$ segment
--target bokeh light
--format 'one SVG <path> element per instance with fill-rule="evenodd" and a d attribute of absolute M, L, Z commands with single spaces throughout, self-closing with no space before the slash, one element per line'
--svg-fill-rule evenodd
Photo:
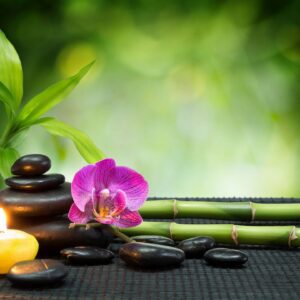
<path fill-rule="evenodd" d="M 114 157 L 119 164 L 128 165 L 140 171 L 149 180 L 152 196 L 300 196 L 300 186 L 298 182 L 300 175 L 300 104 L 299 100 L 300 50 L 299 1 L 277 1 L 266 3 L 259 1 L 139 1 L 134 4 L 127 0 L 115 5 L 110 1 L 14 1 L 1 1 L 0 26 L 18 50 L 23 63 L 25 78 L 25 101 L 51 83 L 75 73 L 84 64 L 97 59 L 90 74 L 63 103 L 51 111 L 52 115 L 86 132 L 109 157 Z M 46 153 L 53 159 L 53 171 L 64 173 L 70 181 L 74 172 L 85 164 L 70 142 L 56 138 L 52 139 L 39 127 L 30 129 L 29 134 L 19 148 L 21 153 Z"/>

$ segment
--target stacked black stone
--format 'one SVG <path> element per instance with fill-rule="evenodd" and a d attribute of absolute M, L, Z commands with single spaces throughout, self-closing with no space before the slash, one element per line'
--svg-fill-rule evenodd
<path fill-rule="evenodd" d="M 8 228 L 21 229 L 34 235 L 39 242 L 41 251 L 51 252 L 60 250 L 66 247 L 70 247 L 80 245 L 86 245 L 106 247 L 111 239 L 111 236 L 99 229 L 91 228 L 87 230 L 81 227 L 69 228 L 70 222 L 65 214 L 67 213 L 73 201 L 71 194 L 71 184 L 65 181 L 65 177 L 60 174 L 45 174 L 51 167 L 51 161 L 47 156 L 39 154 L 34 154 L 21 157 L 12 166 L 11 171 L 15 176 L 6 179 L 5 182 L 10 187 L 0 191 L 0 207 L 4 208 L 8 218 Z"/>

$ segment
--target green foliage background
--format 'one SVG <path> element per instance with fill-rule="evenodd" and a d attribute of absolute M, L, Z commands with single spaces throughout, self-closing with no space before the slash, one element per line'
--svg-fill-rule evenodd
<path fill-rule="evenodd" d="M 152 195 L 173 196 L 300 196 L 300 87 L 300 51 L 299 1 L 122 1 L 74 0 L 50 1 L 0 0 L 0 26 L 17 50 L 23 64 L 24 76 L 24 95 L 27 101 L 50 84 L 72 75 L 95 58 L 95 65 L 67 100 L 51 111 L 51 115 L 86 132 L 107 155 L 116 159 L 119 164 L 128 165 L 142 172 L 149 181 Z M 39 128 L 32 128 L 19 147 L 20 153 L 46 153 L 53 159 L 53 171 L 64 173 L 70 181 L 75 171 L 85 164 L 70 142 L 56 138 L 52 138 Z M 5 121 L 4 107 L 0 105 L 0 131 Z"/>

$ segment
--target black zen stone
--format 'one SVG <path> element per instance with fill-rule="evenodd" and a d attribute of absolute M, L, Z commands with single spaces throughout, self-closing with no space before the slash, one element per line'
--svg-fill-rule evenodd
<path fill-rule="evenodd" d="M 163 236 L 151 235 L 141 235 L 139 236 L 135 236 L 131 238 L 137 242 L 151 243 L 156 244 L 170 246 L 174 246 L 175 244 L 175 242 L 171 239 Z"/>
<path fill-rule="evenodd" d="M 177 247 L 185 252 L 186 257 L 189 258 L 198 258 L 203 256 L 206 251 L 214 247 L 215 243 L 214 239 L 210 237 L 196 237 L 188 239 L 187 239 L 180 242 Z"/>
<path fill-rule="evenodd" d="M 44 218 L 31 218 L 19 220 L 15 220 L 9 227 L 22 230 L 35 236 L 39 243 L 39 252 L 48 255 L 56 254 L 61 250 L 65 248 L 80 246 L 94 246 L 102 248 L 106 248 L 112 240 L 113 238 L 112 234 L 105 230 L 100 228 L 96 228 L 92 227 L 88 229 L 81 227 L 69 228 L 70 224 L 70 220 L 64 216 L 60 216 L 56 217 L 53 217 L 47 220 Z"/>
<path fill-rule="evenodd" d="M 5 209 L 6 213 L 10 215 L 23 217 L 46 216 L 53 216 L 63 214 L 68 212 L 70 207 L 73 202 L 72 198 L 71 193 L 70 183 L 65 183 L 56 189 L 49 190 L 38 193 L 33 193 L 23 192 L 18 190 L 14 190 L 9 188 L 0 191 L 0 206 Z"/>
<path fill-rule="evenodd" d="M 120 248 L 124 245 L 124 242 L 114 241 L 116 240 L 112 241 L 109 245 L 107 249 L 111 251 L 116 254 L 120 254 L 119 253 Z"/>
<path fill-rule="evenodd" d="M 47 156 L 39 154 L 33 154 L 29 155 L 26 155 L 21 157 L 17 160 L 15 162 L 12 166 L 11 169 L 12 174 L 16 175 L 27 176 L 32 176 L 41 175 L 48 171 L 51 167 L 51 162 L 49 158 Z"/>
<path fill-rule="evenodd" d="M 209 250 L 204 254 L 204 258 L 207 263 L 211 265 L 225 267 L 239 267 L 246 263 L 248 261 L 248 257 L 244 252 L 237 250 L 233 249 L 221 248 L 216 248 L 214 249 Z"/>
<path fill-rule="evenodd" d="M 111 251 L 97 247 L 85 246 L 77 246 L 79 247 L 68 248 L 61 250 L 60 253 L 66 260 L 68 263 L 73 264 L 87 265 L 102 264 L 109 264 L 115 256 Z"/>
<path fill-rule="evenodd" d="M 25 261 L 19 262 L 12 266 L 8 273 L 6 277 L 10 281 L 15 285 L 29 287 L 38 287 L 48 285 L 50 285 L 61 282 L 67 276 L 68 272 L 67 268 L 61 263 L 55 260 L 49 259 L 35 259 L 37 260 Z"/>
<path fill-rule="evenodd" d="M 5 183 L 13 189 L 20 190 L 26 192 L 34 192 L 43 191 L 56 188 L 65 182 L 65 178 L 63 175 L 59 174 L 51 174 L 49 175 L 43 175 L 32 177 L 23 177 L 15 176 L 5 179 Z"/>
<path fill-rule="evenodd" d="M 129 266 L 145 268 L 167 268 L 179 266 L 185 259 L 185 255 L 183 251 L 177 248 L 168 246 L 146 243 L 132 242 L 124 244 L 121 248 L 119 252 L 120 258 L 126 262 Z"/>

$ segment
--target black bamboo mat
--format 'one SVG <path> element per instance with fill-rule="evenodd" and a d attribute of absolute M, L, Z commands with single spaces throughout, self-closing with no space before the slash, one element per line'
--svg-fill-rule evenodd
<path fill-rule="evenodd" d="M 182 299 L 186 300 L 191 299 L 300 299 L 300 250 L 251 248 L 243 248 L 250 258 L 245 268 L 236 269 L 210 267 L 201 259 L 185 260 L 184 264 L 179 268 L 168 270 L 147 271 L 139 269 L 130 269 L 120 260 L 116 258 L 114 263 L 109 265 L 81 267 L 68 266 L 70 273 L 63 285 L 45 289 L 15 289 L 4 277 L 0 278 L 0 299 Z M 280 198 L 270 200 L 273 202 L 300 201 Z M 200 223 L 200 220 L 184 219 L 185 223 Z M 254 201 L 261 202 L 267 200 L 258 198 Z M 205 222 L 213 222 L 212 219 Z"/>

